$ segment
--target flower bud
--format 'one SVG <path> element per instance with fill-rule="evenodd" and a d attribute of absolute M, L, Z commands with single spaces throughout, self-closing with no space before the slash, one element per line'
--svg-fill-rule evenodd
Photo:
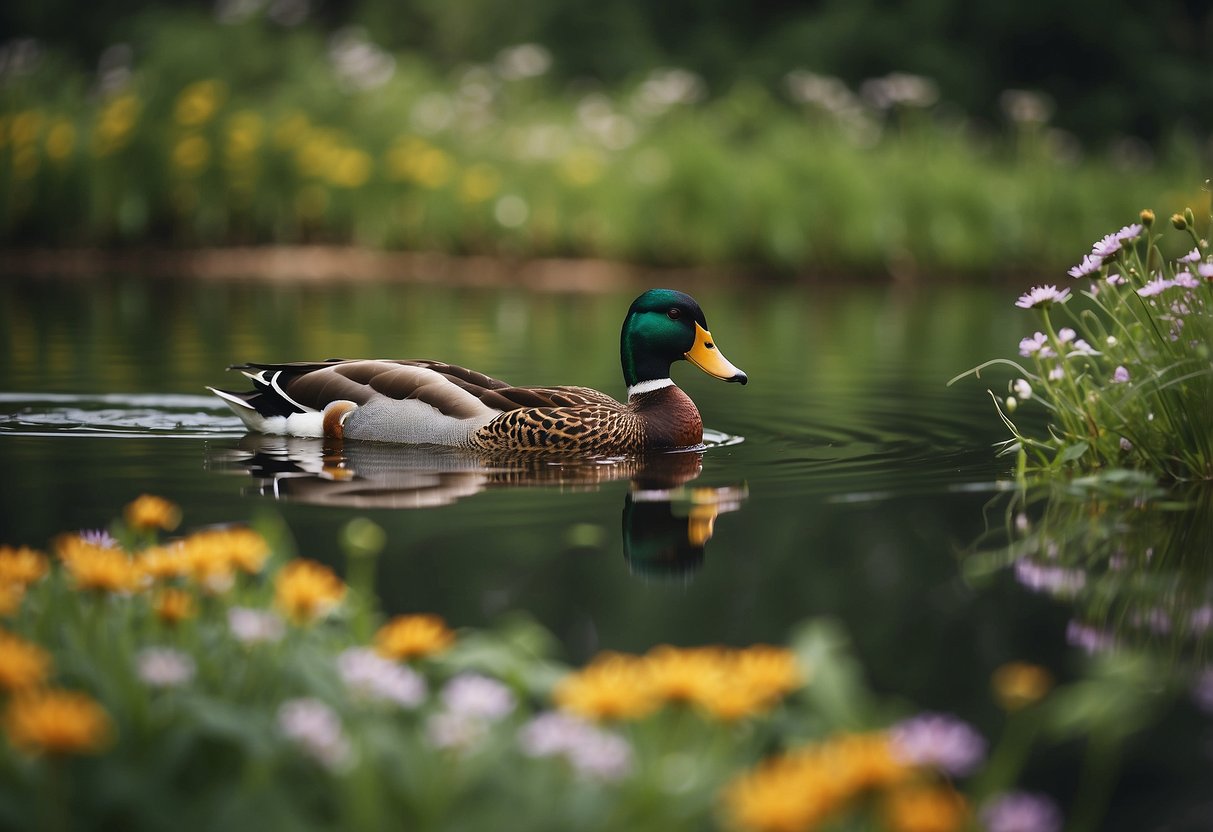
<path fill-rule="evenodd" d="M 1008 413 L 1014 413 L 1018 406 L 1018 400 L 1013 396 L 1008 396 L 1005 401 L 1005 408 Z"/>
<path fill-rule="evenodd" d="M 1190 228 L 1194 228 L 1195 224 L 1194 211 L 1189 207 L 1185 207 L 1183 214 L 1185 221 Z"/>
<path fill-rule="evenodd" d="M 1185 230 L 1188 227 L 1184 216 L 1178 213 L 1171 215 L 1170 221 L 1174 228 L 1181 231 Z"/>
<path fill-rule="evenodd" d="M 1155 219 L 1155 213 L 1149 208 L 1141 210 L 1139 217 L 1142 225 L 1147 228 L 1151 228 Z"/>

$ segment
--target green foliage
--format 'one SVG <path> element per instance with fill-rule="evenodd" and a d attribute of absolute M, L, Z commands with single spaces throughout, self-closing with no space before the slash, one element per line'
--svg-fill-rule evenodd
<path fill-rule="evenodd" d="M 759 266 L 775 272 L 893 272 L 899 276 L 991 270 L 1005 272 L 1061 263 L 1085 235 L 1142 204 L 1172 197 L 1167 183 L 1195 179 L 1199 153 L 1180 138 L 1163 150 L 1157 166 L 1126 180 L 1115 156 L 1085 158 L 1038 115 L 1013 123 L 1009 132 L 994 136 L 939 104 L 919 79 L 884 78 L 885 95 L 902 96 L 877 107 L 832 79 L 792 72 L 787 82 L 791 105 L 757 83 L 740 82 L 709 98 L 703 78 L 684 70 L 658 70 L 612 88 L 554 87 L 549 70 L 550 52 L 525 45 L 485 63 L 443 74 L 412 52 L 387 52 L 349 29 L 326 41 L 312 28 L 284 30 L 259 17 L 227 25 L 197 13 L 162 9 L 137 17 L 130 34 L 137 60 L 95 80 L 53 50 L 30 73 L 9 78 L 0 90 L 0 239 L 10 245 L 349 243 L 363 246 L 518 256 L 589 256 L 668 264 Z"/>

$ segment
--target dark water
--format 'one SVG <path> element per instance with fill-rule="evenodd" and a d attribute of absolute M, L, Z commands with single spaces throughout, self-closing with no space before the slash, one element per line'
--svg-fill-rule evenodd
<path fill-rule="evenodd" d="M 1004 436 L 984 388 L 1006 391 L 1005 375 L 947 385 L 948 379 L 991 356 L 1012 354 L 1028 323 L 1005 288 L 695 288 L 721 351 L 751 376 L 749 386 L 724 385 L 683 364 L 674 376 L 699 405 L 710 432 L 705 450 L 636 462 L 492 465 L 453 454 L 352 443 L 336 452 L 315 442 L 246 438 L 237 419 L 202 390 L 204 384 L 242 386 L 229 363 L 340 357 L 432 357 L 463 364 L 519 384 L 583 384 L 621 395 L 617 329 L 634 291 L 593 295 L 419 287 L 390 283 L 293 287 L 251 283 L 166 280 L 7 280 L 0 288 L 0 465 L 4 472 L 0 515 L 3 541 L 43 546 L 59 530 L 104 526 L 125 502 L 142 492 L 160 493 L 182 505 L 188 525 L 268 515 L 280 518 L 302 554 L 341 565 L 337 532 L 351 517 L 368 516 L 388 532 L 378 582 L 386 611 L 434 610 L 456 625 L 485 625 L 522 610 L 552 629 L 571 661 L 604 649 L 643 650 L 655 644 L 780 642 L 803 619 L 829 615 L 847 627 L 871 685 L 924 708 L 955 712 L 985 727 L 996 721 L 988 689 L 991 670 L 1010 659 L 1041 663 L 1063 679 L 1077 673 L 1085 656 L 1066 641 L 1076 610 L 1022 584 L 1011 569 L 986 569 L 977 582 L 963 564 L 996 517 L 1010 464 L 992 449 Z M 1108 829 L 1185 828 L 1192 817 L 1207 818 L 1208 742 L 1185 711 L 1164 722 L 1134 748 Z M 1063 795 L 1072 790 L 1074 753 L 1038 760 L 1030 784 Z"/>

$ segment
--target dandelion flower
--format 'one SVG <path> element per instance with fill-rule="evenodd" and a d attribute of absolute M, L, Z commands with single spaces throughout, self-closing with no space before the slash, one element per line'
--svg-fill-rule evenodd
<path fill-rule="evenodd" d="M 160 529 L 170 531 L 176 528 L 181 518 L 180 509 L 173 503 L 159 496 L 143 494 L 126 506 L 124 510 L 124 516 L 128 524 L 137 529 L 143 530 Z"/>
<path fill-rule="evenodd" d="M 989 801 L 983 808 L 980 814 L 983 828 L 989 832 L 1060 832 L 1063 825 L 1063 819 L 1060 811 L 1052 799 L 1044 795 L 1024 792 L 1009 792 L 1000 795 Z"/>
<path fill-rule="evenodd" d="M 51 655 L 38 645 L 10 633 L 0 631 L 0 689 L 11 692 L 19 691 L 39 686 L 44 683 L 51 669 Z"/>
<path fill-rule="evenodd" d="M 275 577 L 275 602 L 288 618 L 296 624 L 305 624 L 332 611 L 344 598 L 346 587 L 333 571 L 321 563 L 305 559 L 297 559 L 286 564 Z"/>
<path fill-rule="evenodd" d="M 1070 293 L 1069 289 L 1059 289 L 1053 285 L 1041 285 L 1033 288 L 1018 299 L 1015 305 L 1021 308 L 1046 308 L 1054 303 L 1063 303 L 1068 300 Z"/>
<path fill-rule="evenodd" d="M 924 713 L 897 724 L 890 731 L 891 744 L 895 754 L 910 764 L 933 766 L 954 776 L 964 776 L 973 772 L 984 759 L 986 750 L 986 741 L 972 726 L 950 715 L 931 713 Z"/>
<path fill-rule="evenodd" d="M 411 659 L 441 652 L 449 647 L 456 637 L 440 616 L 428 614 L 397 616 L 380 628 L 375 636 L 375 645 L 380 654 L 393 659 Z"/>
<path fill-rule="evenodd" d="M 1079 278 L 1098 273 L 1103 268 L 1103 261 L 1102 257 L 1093 254 L 1089 254 L 1084 256 L 1083 260 L 1076 266 L 1069 269 L 1067 273 L 1072 277 Z"/>
<path fill-rule="evenodd" d="M 112 724 L 107 714 L 94 700 L 85 694 L 55 689 L 42 689 L 19 695 L 11 700 L 4 714 L 4 728 L 12 744 L 30 753 L 45 753 L 53 755 L 84 754 L 99 752 L 107 745 L 112 735 Z"/>
<path fill-rule="evenodd" d="M 151 688 L 171 688 L 184 686 L 192 680 L 196 671 L 196 666 L 192 657 L 180 651 L 169 648 L 153 647 L 141 650 L 136 656 L 136 669 L 138 677 Z"/>

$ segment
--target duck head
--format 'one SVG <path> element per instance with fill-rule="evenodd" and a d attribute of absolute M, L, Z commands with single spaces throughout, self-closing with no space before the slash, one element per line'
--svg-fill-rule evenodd
<path fill-rule="evenodd" d="M 729 382 L 748 383 L 746 374 L 726 359 L 717 347 L 707 327 L 705 315 L 697 302 L 687 294 L 672 289 L 650 289 L 633 302 L 624 321 L 621 334 L 621 359 L 624 377 L 630 392 L 642 383 L 669 379 L 671 363 L 685 359 L 710 375 Z"/>

